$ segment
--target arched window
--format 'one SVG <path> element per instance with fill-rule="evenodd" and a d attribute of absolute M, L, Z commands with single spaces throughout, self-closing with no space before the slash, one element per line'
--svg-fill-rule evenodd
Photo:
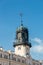
<path fill-rule="evenodd" d="M 2 54 L 0 54 L 0 58 L 2 58 Z"/>
<path fill-rule="evenodd" d="M 23 61 L 22 59 L 22 63 L 25 63 L 24 59 Z"/>
<path fill-rule="evenodd" d="M 17 61 L 20 62 L 20 59 L 18 57 Z"/>

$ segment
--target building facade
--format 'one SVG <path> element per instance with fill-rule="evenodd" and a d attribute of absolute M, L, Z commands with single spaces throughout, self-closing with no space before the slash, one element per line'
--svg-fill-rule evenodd
<path fill-rule="evenodd" d="M 12 51 L 4 51 L 3 48 L 0 48 L 0 65 L 43 65 L 43 61 L 39 61 L 32 59 L 31 55 L 30 54 L 30 49 L 32 46 L 30 42 L 29 41 L 29 32 L 27 28 L 23 26 L 23 24 L 21 24 L 21 25 L 16 31 L 16 38 L 14 43 L 13 41 L 13 46 L 15 50 L 14 52 Z"/>

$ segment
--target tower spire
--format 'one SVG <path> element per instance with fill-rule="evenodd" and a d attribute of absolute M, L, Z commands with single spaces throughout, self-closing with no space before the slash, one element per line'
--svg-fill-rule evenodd
<path fill-rule="evenodd" d="M 23 23 L 22 18 L 23 14 L 21 13 L 20 12 L 21 22 L 21 26 L 23 26 Z"/>

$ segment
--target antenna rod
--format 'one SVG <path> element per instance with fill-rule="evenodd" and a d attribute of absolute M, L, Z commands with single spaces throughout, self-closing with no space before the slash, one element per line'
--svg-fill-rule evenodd
<path fill-rule="evenodd" d="M 21 20 L 21 24 L 23 27 L 23 23 L 22 18 L 23 14 L 21 12 L 20 14 Z"/>

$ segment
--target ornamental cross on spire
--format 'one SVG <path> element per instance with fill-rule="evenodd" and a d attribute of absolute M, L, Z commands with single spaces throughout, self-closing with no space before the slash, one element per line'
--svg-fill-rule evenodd
<path fill-rule="evenodd" d="M 23 26 L 23 23 L 22 18 L 23 14 L 21 13 L 20 12 L 21 22 L 21 26 Z"/>

